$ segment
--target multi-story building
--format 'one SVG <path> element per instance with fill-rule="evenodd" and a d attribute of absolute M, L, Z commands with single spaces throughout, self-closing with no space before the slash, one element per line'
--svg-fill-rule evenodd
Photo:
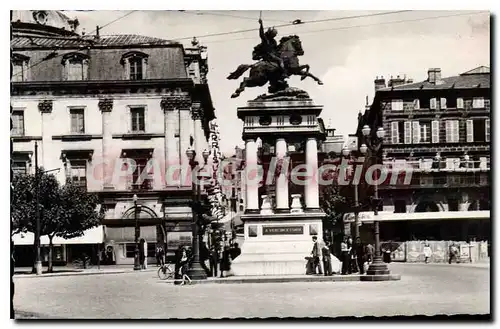
<path fill-rule="evenodd" d="M 203 149 L 208 148 L 209 122 L 215 117 L 206 76 L 208 69 L 205 50 L 195 39 L 189 49 L 176 42 L 139 35 L 100 35 L 98 27 L 95 35 L 82 35 L 78 33 L 78 21 L 70 19 L 59 11 L 14 11 L 12 20 L 13 78 L 12 99 L 13 113 L 14 165 L 16 173 L 34 173 L 34 144 L 38 143 L 38 164 L 48 170 L 61 168 L 56 174 L 61 183 L 71 180 L 91 192 L 98 194 L 106 211 L 103 226 L 88 232 L 76 242 L 65 240 L 53 242 L 61 245 L 55 254 L 63 261 L 72 259 L 71 253 L 92 252 L 89 247 L 104 243 L 115 263 L 133 263 L 134 249 L 134 196 L 136 194 L 141 235 L 148 243 L 148 254 L 153 262 L 156 242 L 167 243 L 168 251 L 173 251 L 179 243 L 190 244 L 192 212 L 189 203 L 192 195 L 186 151 L 190 147 L 196 150 L 200 163 Z M 153 167 L 142 183 L 139 178 L 149 162 Z M 33 242 L 19 237 L 15 244 L 29 246 Z M 172 175 L 166 169 L 180 166 L 180 173 Z"/>
<path fill-rule="evenodd" d="M 456 76 L 442 77 L 440 68 L 428 69 L 428 79 L 421 82 L 411 83 L 399 77 L 390 79 L 387 86 L 383 77 L 375 80 L 375 96 L 372 104 L 359 119 L 357 131 L 358 144 L 363 144 L 362 128 L 368 124 L 373 135 L 380 126 L 385 130 L 383 145 L 377 157 L 382 159 L 389 175 L 386 181 L 379 189 L 383 202 L 380 231 L 382 240 L 395 240 L 426 239 L 445 240 L 490 239 L 491 176 L 490 169 L 490 101 L 491 97 L 489 68 L 482 66 Z M 390 177 L 398 172 L 400 176 L 396 184 L 389 184 Z M 366 222 L 374 221 L 367 212 Z M 411 170 L 411 179 L 403 182 Z"/>

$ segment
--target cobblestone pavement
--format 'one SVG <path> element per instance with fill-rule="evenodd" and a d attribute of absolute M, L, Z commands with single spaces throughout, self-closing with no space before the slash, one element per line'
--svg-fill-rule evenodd
<path fill-rule="evenodd" d="M 430 264 L 400 264 L 394 263 L 390 265 L 391 272 L 403 275 L 401 281 L 383 282 L 327 282 L 305 283 L 277 283 L 175 286 L 158 280 L 154 272 L 147 272 L 84 276 L 68 276 L 41 278 L 15 278 L 16 292 L 14 304 L 16 310 L 60 318 L 196 318 L 281 317 L 356 316 L 462 314 L 490 314 L 490 272 L 488 268 L 457 266 L 438 266 Z"/>

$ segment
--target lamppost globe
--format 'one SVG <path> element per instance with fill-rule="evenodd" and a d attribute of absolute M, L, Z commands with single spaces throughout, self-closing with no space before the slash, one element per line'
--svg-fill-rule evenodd
<path fill-rule="evenodd" d="M 136 202 L 137 202 L 138 198 L 136 194 L 134 194 L 133 197 L 133 201 Z"/>
<path fill-rule="evenodd" d="M 363 129 L 362 127 L 362 132 L 364 136 L 368 136 L 370 134 L 371 130 L 369 126 L 368 125 L 364 125 Z"/>
<path fill-rule="evenodd" d="M 190 147 L 186 150 L 186 154 L 189 160 L 192 160 L 193 159 L 195 155 L 195 151 Z"/>
<path fill-rule="evenodd" d="M 465 154 L 464 156 L 464 160 L 467 161 L 471 160 L 470 159 L 469 155 Z"/>
<path fill-rule="evenodd" d="M 385 135 L 385 129 L 384 131 L 383 127 L 379 127 L 376 133 L 378 138 L 383 138 Z"/>
<path fill-rule="evenodd" d="M 363 153 L 363 155 L 367 153 L 368 148 L 366 144 L 362 144 L 360 147 L 360 151 L 362 155 Z"/>
<path fill-rule="evenodd" d="M 350 150 L 346 147 L 345 146 L 342 150 L 342 153 L 344 157 L 345 157 L 349 156 L 350 152 Z"/>
<path fill-rule="evenodd" d="M 207 161 L 209 156 L 211 152 L 207 149 L 204 149 L 202 153 L 203 158 L 205 162 Z"/>

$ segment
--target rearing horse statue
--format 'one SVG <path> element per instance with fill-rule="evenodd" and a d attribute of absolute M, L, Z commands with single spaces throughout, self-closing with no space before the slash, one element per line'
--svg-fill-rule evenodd
<path fill-rule="evenodd" d="M 298 57 L 304 54 L 300 37 L 294 35 L 281 38 L 278 48 L 278 53 L 284 64 L 284 70 L 276 63 L 262 60 L 256 63 L 250 65 L 246 64 L 241 65 L 227 77 L 227 79 L 234 80 L 239 78 L 250 68 L 249 76 L 244 78 L 239 87 L 231 96 L 231 98 L 237 98 L 246 87 L 260 87 L 269 82 L 269 93 L 274 93 L 278 91 L 286 89 L 288 85 L 284 79 L 292 75 L 300 75 L 302 80 L 309 77 L 315 80 L 319 85 L 323 84 L 321 80 L 309 72 L 309 65 L 300 65 Z"/>

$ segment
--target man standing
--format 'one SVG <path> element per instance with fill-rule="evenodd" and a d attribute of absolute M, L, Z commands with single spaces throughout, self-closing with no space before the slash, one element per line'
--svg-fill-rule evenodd
<path fill-rule="evenodd" d="M 312 240 L 313 242 L 313 248 L 311 253 L 313 258 L 313 264 L 314 272 L 315 274 L 317 269 L 317 274 L 322 274 L 321 264 L 320 263 L 321 249 L 318 241 L 316 236 L 313 236 Z"/>
<path fill-rule="evenodd" d="M 329 276 L 332 275 L 331 256 L 329 245 L 331 243 L 327 242 L 326 245 L 323 246 L 322 251 L 323 262 L 324 274 L 325 276 Z"/>

